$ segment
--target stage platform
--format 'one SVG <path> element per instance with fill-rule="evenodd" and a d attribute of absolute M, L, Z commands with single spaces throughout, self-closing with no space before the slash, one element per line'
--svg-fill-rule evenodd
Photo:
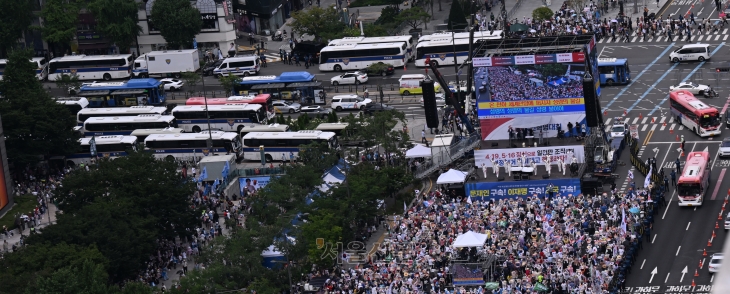
<path fill-rule="evenodd" d="M 538 143 L 538 147 L 551 146 L 559 146 L 580 145 L 584 145 L 584 140 L 579 140 L 574 137 L 570 137 L 560 138 L 553 137 L 549 138 L 543 138 L 541 142 L 539 138 L 514 139 L 510 140 L 497 140 L 481 141 L 481 149 L 509 148 L 522 148 L 524 143 L 524 147 L 535 147 L 534 143 Z"/>

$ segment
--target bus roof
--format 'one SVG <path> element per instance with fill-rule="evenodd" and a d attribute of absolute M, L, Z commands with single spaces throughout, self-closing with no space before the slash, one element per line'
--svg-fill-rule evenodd
<path fill-rule="evenodd" d="M 433 46 L 448 45 L 460 45 L 467 44 L 469 43 L 469 39 L 454 39 L 456 40 L 449 38 L 438 38 L 440 39 L 435 39 L 428 41 L 419 42 L 416 47 L 418 48 L 421 47 Z M 484 38 L 476 38 L 475 36 L 475 40 L 486 39 Z"/>
<path fill-rule="evenodd" d="M 698 99 L 690 92 L 686 90 L 678 90 L 670 92 L 670 98 L 675 101 L 679 102 L 681 104 L 685 107 L 691 110 L 696 110 L 699 114 L 716 113 L 719 111 L 717 109 L 704 103 Z"/>
<path fill-rule="evenodd" d="M 402 36 L 394 36 L 372 37 L 346 37 L 339 39 L 333 40 L 329 42 L 328 46 L 332 46 L 337 44 L 352 43 L 358 43 L 362 44 L 373 43 L 403 42 L 411 42 L 413 37 L 408 35 Z"/>
<path fill-rule="evenodd" d="M 338 130 L 342 130 L 346 128 L 350 124 L 348 123 L 344 122 L 340 122 L 336 123 L 323 123 L 319 124 L 316 128 L 316 130 L 323 131 Z"/>
<path fill-rule="evenodd" d="M 283 124 L 270 124 L 268 125 L 249 125 L 244 127 L 241 131 L 241 133 L 260 132 L 286 132 L 290 130 L 290 129 L 289 125 Z"/>
<path fill-rule="evenodd" d="M 326 132 L 315 130 L 304 130 L 306 131 L 290 132 L 261 132 L 249 133 L 245 135 L 243 139 L 280 139 L 291 138 L 314 139 L 329 139 L 337 135 L 333 132 Z"/>
<path fill-rule="evenodd" d="M 355 49 L 363 49 L 365 50 L 370 49 L 374 49 L 386 47 L 401 47 L 405 45 L 405 42 L 396 42 L 394 43 L 375 43 L 367 44 L 349 43 L 345 43 L 337 44 L 333 46 L 328 46 L 322 49 L 321 52 L 340 51 L 350 50 Z"/>
<path fill-rule="evenodd" d="M 627 63 L 628 59 L 622 58 L 598 58 L 598 66 L 607 65 L 605 66 L 612 65 L 623 65 Z"/>
<path fill-rule="evenodd" d="M 87 85 L 81 87 L 80 91 L 89 90 L 116 90 L 129 89 L 152 88 L 158 88 L 161 84 L 161 82 L 155 79 L 151 78 L 142 78 L 138 79 L 130 79 L 129 81 L 121 82 L 105 82 L 95 83 Z"/>
<path fill-rule="evenodd" d="M 81 115 L 89 114 L 100 115 L 114 116 L 116 114 L 136 114 L 134 113 L 143 114 L 161 114 L 168 110 L 164 107 L 144 106 L 130 106 L 132 107 L 116 108 L 89 108 L 83 109 L 78 113 Z"/>
<path fill-rule="evenodd" d="M 79 105 L 83 108 L 87 107 L 89 104 L 87 98 L 81 97 L 58 97 L 54 99 L 56 100 L 55 101 L 60 104 L 71 105 Z"/>
<path fill-rule="evenodd" d="M 279 76 L 264 76 L 244 77 L 239 84 L 243 85 L 258 84 L 281 83 L 310 82 L 314 80 L 315 76 L 309 72 L 303 71 L 296 72 L 284 72 Z"/>
<path fill-rule="evenodd" d="M 135 136 L 109 135 L 111 136 L 103 136 L 93 137 L 97 145 L 111 144 L 120 143 L 124 143 L 133 144 L 137 141 L 137 137 Z M 78 140 L 82 145 L 89 145 L 92 138 L 82 138 Z"/>
<path fill-rule="evenodd" d="M 684 169 L 679 179 L 679 182 L 696 182 L 700 180 L 709 161 L 709 152 L 703 151 L 698 152 L 691 152 L 688 154 Z"/>
<path fill-rule="evenodd" d="M 207 105 L 208 111 L 244 110 L 256 111 L 262 108 L 262 105 L 258 104 L 227 104 L 223 105 Z M 175 107 L 172 111 L 173 113 L 178 112 L 186 112 L 201 111 L 205 111 L 206 107 L 205 105 L 186 105 L 184 106 L 179 106 Z"/>
<path fill-rule="evenodd" d="M 256 95 L 238 96 L 233 96 L 226 98 L 207 98 L 207 104 L 210 105 L 235 104 L 247 104 L 245 103 L 260 104 L 267 103 L 271 96 L 270 94 L 260 94 Z M 187 99 L 185 105 L 206 105 L 206 97 L 192 97 Z"/>
<path fill-rule="evenodd" d="M 145 140 L 145 142 L 150 141 L 165 141 L 188 140 L 206 140 L 211 137 L 214 139 L 225 139 L 234 140 L 239 137 L 237 133 L 231 132 L 213 131 L 211 132 L 205 131 L 198 133 L 190 133 L 168 134 L 152 134 L 148 136 Z"/>
<path fill-rule="evenodd" d="M 86 120 L 84 124 L 95 123 L 109 123 L 132 122 L 155 122 L 153 121 L 162 122 L 168 122 L 174 120 L 174 116 L 169 115 L 147 114 L 135 116 L 104 117 L 93 117 Z"/>
<path fill-rule="evenodd" d="M 133 136 L 148 136 L 154 134 L 176 134 L 183 133 L 184 130 L 180 128 L 176 128 L 168 127 L 170 128 L 154 129 L 139 129 L 135 130 L 130 134 Z"/>
<path fill-rule="evenodd" d="M 80 54 L 78 55 L 69 55 L 61 57 L 57 57 L 52 59 L 51 62 L 57 61 L 80 60 L 101 60 L 106 59 L 117 58 L 122 57 L 126 59 L 132 56 L 131 54 L 106 55 L 88 55 Z"/>
<path fill-rule="evenodd" d="M 469 32 L 462 33 L 442 32 L 440 33 L 433 33 L 435 34 L 421 36 L 418 41 L 419 42 L 430 41 L 434 39 L 446 38 L 463 39 L 469 39 Z M 483 38 L 501 38 L 503 34 L 503 30 L 495 30 L 493 31 L 479 31 L 474 33 L 474 39 Z"/>

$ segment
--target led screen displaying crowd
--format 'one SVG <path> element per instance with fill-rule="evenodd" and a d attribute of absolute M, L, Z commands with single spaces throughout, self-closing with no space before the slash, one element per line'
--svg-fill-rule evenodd
<path fill-rule="evenodd" d="M 582 79 L 584 72 L 584 65 L 576 64 L 554 63 L 555 64 L 531 65 L 482 67 L 475 69 L 475 84 L 478 89 L 478 101 L 503 101 L 572 98 L 583 98 Z"/>

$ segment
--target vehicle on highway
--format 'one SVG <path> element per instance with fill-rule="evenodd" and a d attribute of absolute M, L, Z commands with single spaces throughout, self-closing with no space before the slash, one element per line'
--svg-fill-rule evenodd
<path fill-rule="evenodd" d="M 628 62 L 628 59 L 606 58 L 598 58 L 598 68 L 600 83 L 602 85 L 606 85 L 610 86 L 615 85 L 622 85 L 627 84 L 631 82 L 631 75 Z"/>
<path fill-rule="evenodd" d="M 428 35 L 424 35 L 419 38 L 418 43 L 435 40 L 436 39 L 450 38 L 459 39 L 470 39 L 470 33 L 468 32 L 457 33 L 447 32 L 441 32 L 439 33 L 435 33 Z M 501 30 L 488 31 L 478 31 L 474 32 L 474 36 L 475 40 L 481 38 L 502 37 L 504 32 Z"/>
<path fill-rule="evenodd" d="M 80 91 L 75 95 L 88 98 L 90 104 L 89 107 L 123 107 L 143 105 L 164 105 L 166 100 L 165 90 L 161 82 L 152 78 L 142 78 L 138 79 L 133 79 L 122 82 L 99 82 L 88 85 L 82 86 Z"/>
<path fill-rule="evenodd" d="M 184 50 L 175 50 L 153 51 L 142 54 L 135 60 L 134 67 L 132 71 L 134 77 L 139 77 L 144 78 L 155 77 L 162 78 L 171 77 L 179 79 L 183 72 L 197 72 L 200 68 L 200 55 L 198 49 L 186 49 Z"/>
<path fill-rule="evenodd" d="M 78 140 L 81 148 L 78 153 L 66 156 L 66 164 L 71 167 L 81 164 L 91 164 L 95 158 L 103 158 L 112 159 L 127 155 L 129 151 L 135 151 L 137 150 L 136 146 L 138 141 L 137 137 L 133 136 L 111 135 L 113 136 L 99 136 L 92 138 L 82 138 Z M 95 154 L 92 156 L 91 144 L 93 138 L 95 149 Z"/>
<path fill-rule="evenodd" d="M 332 97 L 332 101 L 331 106 L 335 111 L 352 110 L 361 110 L 368 104 L 372 102 L 372 100 L 363 98 L 358 95 L 351 94 L 349 95 L 337 95 Z"/>
<path fill-rule="evenodd" d="M 368 75 L 363 72 L 355 71 L 357 72 L 348 72 L 344 74 L 335 76 L 331 78 L 331 85 L 336 86 L 342 84 L 353 84 L 357 85 L 362 83 L 366 83 L 368 80 Z"/>
<path fill-rule="evenodd" d="M 675 86 L 670 86 L 670 91 L 685 90 L 693 94 L 698 95 L 704 95 L 708 92 L 712 90 L 710 86 L 701 84 L 698 84 L 690 82 L 682 82 Z"/>
<path fill-rule="evenodd" d="M 626 123 L 622 117 L 614 117 L 614 122 L 609 133 L 611 138 L 622 138 L 626 136 L 628 132 L 629 128 L 628 124 Z"/>
<path fill-rule="evenodd" d="M 301 106 L 299 103 L 280 100 L 277 100 L 272 102 L 274 109 L 277 113 L 289 113 L 289 114 L 293 113 L 298 112 L 301 110 Z"/>
<path fill-rule="evenodd" d="M 176 159 L 193 160 L 206 156 L 220 154 L 235 154 L 237 159 L 240 160 L 242 155 L 241 141 L 238 133 L 215 131 L 205 131 L 200 133 L 160 134 L 151 134 L 145 140 L 145 149 L 153 152 L 155 158 L 172 160 Z M 212 141 L 213 148 L 209 148 L 207 143 L 212 137 Z"/>
<path fill-rule="evenodd" d="M 394 73 L 394 66 L 390 64 L 387 64 L 382 62 L 378 62 L 370 65 L 362 70 L 365 73 L 369 76 L 382 76 L 393 75 Z"/>
<path fill-rule="evenodd" d="M 416 45 L 415 56 L 415 65 L 418 67 L 425 67 L 427 57 L 430 62 L 439 66 L 454 65 L 454 52 L 456 52 L 457 64 L 463 64 L 469 56 L 469 37 L 461 38 L 455 35 L 453 39 L 448 33 L 448 36 L 443 36 L 426 41 L 421 41 Z M 481 35 L 475 34 L 474 42 L 482 40 L 499 40 L 503 38 L 502 31 L 493 31 L 492 35 L 488 32 L 482 33 Z"/>
<path fill-rule="evenodd" d="M 163 115 L 149 114 L 147 115 L 112 117 L 94 117 L 87 119 L 84 123 L 82 133 L 87 137 L 98 136 L 121 135 L 129 135 L 134 131 L 138 129 L 160 129 L 164 128 L 177 127 L 177 122 L 174 116 L 170 115 Z"/>
<path fill-rule="evenodd" d="M 328 43 L 329 46 L 332 46 L 340 44 L 375 44 L 388 43 L 405 42 L 407 47 L 406 54 L 406 59 L 411 61 L 412 57 L 412 50 L 414 43 L 413 36 L 409 35 L 402 36 L 393 36 L 371 37 L 345 37 L 342 39 L 333 40 Z"/>
<path fill-rule="evenodd" d="M 700 62 L 711 59 L 710 53 L 712 52 L 709 49 L 710 44 L 701 44 L 689 44 L 685 45 L 669 54 L 669 58 L 671 62 L 691 61 L 695 60 Z"/>
<path fill-rule="evenodd" d="M 324 132 L 320 131 L 306 130 L 307 131 L 289 132 L 263 132 L 249 133 L 242 138 L 243 152 L 243 158 L 246 160 L 254 160 L 261 161 L 262 152 L 266 162 L 273 162 L 273 160 L 288 160 L 291 153 L 296 159 L 299 155 L 301 146 L 313 143 L 325 143 L 328 150 L 337 150 L 339 147 L 336 134 L 332 132 Z M 263 145 L 264 151 L 260 150 Z"/>
<path fill-rule="evenodd" d="M 670 91 L 670 109 L 675 118 L 675 120 L 701 137 L 720 135 L 721 133 L 720 125 L 722 124 L 719 113 L 717 109 L 702 102 L 696 98 L 689 92 L 685 90 Z"/>
<path fill-rule="evenodd" d="M 677 188 L 678 202 L 679 206 L 701 206 L 706 193 L 710 188 L 711 161 L 710 160 L 709 152 L 704 151 L 692 152 L 688 153 L 684 169 L 677 182 Z"/>
<path fill-rule="evenodd" d="M 245 137 L 245 135 L 249 133 L 260 132 L 286 132 L 290 131 L 289 125 L 283 124 L 270 124 L 268 125 L 251 125 L 247 126 L 240 131 L 241 138 Z"/>
<path fill-rule="evenodd" d="M 728 138 L 724 138 L 720 145 L 718 157 L 725 157 L 730 156 L 730 137 L 726 137 Z"/>
<path fill-rule="evenodd" d="M 202 68 L 202 72 L 204 76 L 209 76 L 213 75 L 213 71 L 224 61 L 221 59 L 215 61 L 206 63 Z"/>
<path fill-rule="evenodd" d="M 395 110 L 396 108 L 387 105 L 382 103 L 371 103 L 367 105 L 366 106 L 363 111 L 365 115 L 373 115 L 376 113 L 386 111 Z"/>
<path fill-rule="evenodd" d="M 436 106 L 438 107 L 442 107 L 446 105 L 446 101 L 445 94 L 443 93 L 437 93 L 435 94 L 436 100 Z M 419 101 L 422 107 L 424 107 L 424 100 L 422 96 Z"/>
<path fill-rule="evenodd" d="M 184 86 L 184 82 L 182 80 L 170 78 L 164 78 L 159 81 L 163 84 L 164 89 L 167 91 L 173 91 L 180 90 Z"/>
<path fill-rule="evenodd" d="M 114 79 L 122 79 L 129 78 L 132 74 L 132 69 L 134 64 L 134 60 L 132 54 L 110 55 L 99 55 L 89 56 L 83 55 L 70 55 L 54 58 L 49 62 L 48 75 L 48 80 L 54 81 L 64 74 L 75 74 L 79 80 L 89 80 L 102 79 L 106 81 Z"/>
<path fill-rule="evenodd" d="M 304 113 L 311 116 L 318 117 L 324 119 L 330 115 L 333 111 L 331 108 L 325 108 L 318 105 L 311 105 L 307 106 L 303 106 L 299 112 Z"/>
<path fill-rule="evenodd" d="M 366 67 L 373 63 L 382 62 L 398 67 L 402 66 L 406 63 L 407 50 L 407 46 L 405 42 L 399 42 L 395 43 L 363 44 L 340 44 L 326 47 L 321 50 L 319 68 L 320 71 L 336 71 L 361 69 Z"/>
<path fill-rule="evenodd" d="M 87 108 L 80 110 L 77 114 L 77 125 L 82 126 L 85 121 L 93 117 L 121 117 L 128 116 L 151 115 L 158 115 L 165 114 L 167 110 L 167 107 L 144 106 L 131 106 L 133 107 L 121 108 Z"/>
<path fill-rule="evenodd" d="M 716 253 L 712 255 L 709 263 L 708 270 L 711 273 L 717 273 L 720 269 L 722 262 L 724 258 L 724 254 L 722 253 Z"/>
<path fill-rule="evenodd" d="M 247 126 L 261 124 L 266 122 L 266 113 L 261 105 L 253 104 L 230 104 L 228 105 L 211 105 L 207 106 L 193 105 L 177 106 L 172 111 L 172 115 L 177 119 L 179 126 L 187 132 L 191 132 L 198 133 L 206 129 L 218 129 L 233 132 L 240 133 L 243 128 Z"/>
<path fill-rule="evenodd" d="M 47 80 L 48 72 L 48 63 L 45 57 L 33 57 L 30 61 L 36 69 L 35 70 L 35 74 L 37 79 L 41 81 Z M 8 59 L 0 59 L 0 80 L 4 79 L 3 78 L 3 73 L 7 65 Z"/>

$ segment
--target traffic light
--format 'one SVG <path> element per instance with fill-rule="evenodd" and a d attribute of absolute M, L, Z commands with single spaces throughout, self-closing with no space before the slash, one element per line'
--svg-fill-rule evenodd
<path fill-rule="evenodd" d="M 427 128 L 438 128 L 439 124 L 435 93 L 434 85 L 434 81 L 430 80 L 425 80 L 420 82 L 422 89 L 424 105 L 424 109 L 426 118 Z"/>

